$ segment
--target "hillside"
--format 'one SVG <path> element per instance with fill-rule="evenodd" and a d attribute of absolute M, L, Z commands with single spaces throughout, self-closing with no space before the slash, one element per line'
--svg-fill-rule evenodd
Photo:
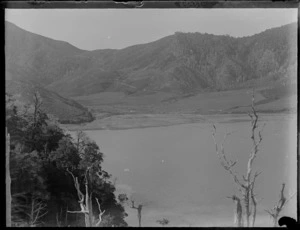
<path fill-rule="evenodd" d="M 92 115 L 88 110 L 78 103 L 73 100 L 62 97 L 56 93 L 30 83 L 18 81 L 11 80 L 6 82 L 7 93 L 17 96 L 20 101 L 27 103 L 33 103 L 34 98 L 33 95 L 36 92 L 38 92 L 42 100 L 42 109 L 48 114 L 50 114 L 57 118 L 60 123 L 76 124 L 84 122 L 89 122 L 94 119 Z"/>
<path fill-rule="evenodd" d="M 71 97 L 98 112 L 125 113 L 138 110 L 151 113 L 177 111 L 184 107 L 184 112 L 199 111 L 203 113 L 219 110 L 219 103 L 213 103 L 220 99 L 212 94 L 206 94 L 221 91 L 247 89 L 255 87 L 263 97 L 259 103 L 269 103 L 296 93 L 297 47 L 297 24 L 293 23 L 276 28 L 269 29 L 256 35 L 240 38 L 199 33 L 183 33 L 179 32 L 150 43 L 131 46 L 120 50 L 111 49 L 88 51 L 81 50 L 66 42 L 58 41 L 28 32 L 6 21 L 6 81 L 28 82 L 44 89 L 46 93 L 55 92 L 65 97 Z M 197 106 L 205 97 L 213 98 L 210 104 L 204 103 L 204 107 L 199 110 Z M 221 107 L 226 110 L 241 106 L 241 103 L 230 103 L 231 107 Z M 228 97 L 229 99 L 241 94 L 237 92 Z M 12 84 L 8 84 L 8 92 Z M 183 103 L 187 100 L 193 103 Z M 60 97 L 62 105 L 64 100 Z"/>
<path fill-rule="evenodd" d="M 234 89 L 252 80 L 268 79 L 266 84 L 280 80 L 291 78 L 296 69 L 296 53 L 294 48 L 296 44 L 296 30 L 294 24 L 264 32 L 258 35 L 251 37 L 239 39 L 230 37 L 196 33 L 178 33 L 151 43 L 129 47 L 121 50 L 95 51 L 91 54 L 87 52 L 79 56 L 85 60 L 90 56 L 92 65 L 87 71 L 75 70 L 71 74 L 67 74 L 59 80 L 51 84 L 47 87 L 52 90 L 66 88 L 65 95 L 72 96 L 86 95 L 103 92 L 123 92 L 129 94 L 142 94 L 160 91 L 177 93 L 181 94 L 193 91 L 197 92 Z M 84 86 L 79 88 L 84 81 Z"/>
<path fill-rule="evenodd" d="M 209 34 L 176 32 L 175 34 L 147 44 L 136 45 L 120 50 L 105 50 L 83 51 L 65 42 L 57 41 L 27 32 L 7 22 L 7 42 L 6 46 L 8 70 L 23 72 L 32 80 L 52 90 L 67 96 L 77 96 L 105 92 L 144 93 L 149 93 L 159 91 L 181 93 L 195 91 L 220 90 L 233 89 L 250 80 L 267 78 L 273 81 L 289 78 L 296 72 L 296 40 L 297 36 L 296 23 L 274 28 L 252 36 L 241 38 L 235 38 L 228 36 L 218 36 Z M 13 77 L 18 79 L 19 75 L 14 73 Z"/>
<path fill-rule="evenodd" d="M 15 79 L 29 80 L 33 80 L 41 85 L 45 85 L 56 80 L 57 75 L 53 71 L 55 70 L 60 71 L 61 68 L 65 68 L 61 65 L 64 60 L 83 51 L 65 42 L 55 40 L 26 31 L 18 27 L 11 23 L 6 22 L 5 27 L 5 44 L 6 66 L 7 71 L 11 72 L 11 77 Z M 26 77 L 22 76 L 24 71 L 26 73 Z"/>
<path fill-rule="evenodd" d="M 10 23 L 6 23 L 5 45 L 6 63 L 6 92 L 19 95 L 21 100 L 25 102 L 32 102 L 33 98 L 32 96 L 35 91 L 39 92 L 43 100 L 43 109 L 48 113 L 56 116 L 61 123 L 75 123 L 88 122 L 93 120 L 92 114 L 88 110 L 78 103 L 73 100 L 64 98 L 56 93 L 48 90 L 43 87 L 46 83 L 54 81 L 56 76 L 52 74 L 53 70 L 55 69 L 59 70 L 61 61 L 65 58 L 82 52 L 81 50 L 65 42 L 53 40 L 48 38 L 25 31 Z"/>

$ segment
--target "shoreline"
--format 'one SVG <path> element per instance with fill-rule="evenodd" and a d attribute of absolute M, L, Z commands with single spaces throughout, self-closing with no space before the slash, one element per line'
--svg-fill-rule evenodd
<path fill-rule="evenodd" d="M 115 115 L 107 117 L 100 119 L 96 119 L 90 123 L 78 124 L 60 124 L 60 127 L 69 131 L 73 131 L 82 130 L 86 131 L 99 130 L 118 130 L 139 129 L 155 127 L 165 127 L 184 124 L 207 123 L 218 123 L 245 122 L 250 121 L 248 114 L 242 113 L 235 113 L 233 114 L 213 114 L 209 115 L 191 114 L 131 114 Z M 276 113 L 258 113 L 262 120 L 266 117 L 296 117 L 298 113 L 292 112 L 280 112 Z"/>

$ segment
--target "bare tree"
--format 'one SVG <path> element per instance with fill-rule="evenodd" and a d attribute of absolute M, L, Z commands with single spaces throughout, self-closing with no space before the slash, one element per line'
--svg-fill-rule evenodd
<path fill-rule="evenodd" d="M 132 204 L 131 208 L 136 209 L 137 209 L 138 220 L 139 222 L 139 227 L 141 227 L 141 217 L 142 217 L 141 213 L 143 206 L 143 204 L 140 204 L 136 207 L 134 204 L 134 202 L 135 201 L 131 200 Z"/>
<path fill-rule="evenodd" d="M 34 97 L 33 100 L 34 100 L 33 103 L 33 127 L 32 125 L 33 129 L 31 135 L 31 139 L 33 139 L 35 132 L 36 131 L 34 131 L 38 124 L 38 121 L 41 109 L 42 103 L 43 105 L 42 99 L 38 91 L 35 91 L 33 97 Z"/>
<path fill-rule="evenodd" d="M 10 166 L 10 136 L 7 132 L 7 127 L 6 129 L 6 225 L 7 227 L 11 227 L 11 203 L 12 199 L 11 192 L 11 185 Z"/>
<path fill-rule="evenodd" d="M 98 221 L 94 220 L 97 222 L 94 222 L 94 226 L 97 227 L 99 226 L 102 221 L 102 217 L 105 212 L 105 209 L 103 212 L 101 209 L 100 204 L 97 198 L 95 198 L 98 205 L 99 214 L 98 217 Z"/>
<path fill-rule="evenodd" d="M 234 218 L 234 224 L 238 227 L 243 227 L 244 223 L 243 222 L 243 213 L 242 208 L 241 199 L 235 195 L 231 196 L 233 197 L 227 197 L 231 199 L 235 202 L 236 205 Z"/>
<path fill-rule="evenodd" d="M 33 119 L 34 125 L 35 127 L 37 120 L 39 110 L 40 111 L 42 104 L 42 100 L 38 91 L 35 91 L 33 97 L 34 95 L 34 108 Z"/>
<path fill-rule="evenodd" d="M 45 216 L 48 212 L 47 210 L 47 206 L 44 200 L 41 199 L 37 196 L 33 195 L 32 194 L 30 198 L 25 192 L 20 192 L 22 193 L 16 193 L 12 195 L 14 199 L 13 198 L 12 207 L 13 218 L 12 221 L 14 226 L 19 227 L 35 227 L 42 223 L 41 218 Z M 16 202 L 16 199 L 22 200 L 24 202 L 18 203 L 20 202 Z"/>
<path fill-rule="evenodd" d="M 139 227 L 141 227 L 142 211 L 143 207 L 144 207 L 150 204 L 151 202 L 149 201 L 141 203 L 137 206 L 135 206 L 135 202 L 131 195 L 130 199 L 129 199 L 126 193 L 122 193 L 118 195 L 118 197 L 120 204 L 124 205 L 126 204 L 130 206 L 130 208 L 138 210 L 137 211 L 138 220 L 139 224 Z M 130 205 L 131 202 L 131 207 Z"/>
<path fill-rule="evenodd" d="M 278 218 L 281 212 L 285 206 L 286 204 L 296 193 L 295 193 L 288 199 L 286 199 L 286 197 L 284 195 L 285 184 L 283 182 L 278 203 L 275 205 L 273 209 L 265 210 L 271 217 L 273 220 L 274 227 L 278 227 Z"/>
<path fill-rule="evenodd" d="M 96 220 L 93 214 L 92 203 L 92 192 L 90 195 L 88 190 L 88 186 L 87 173 L 88 175 L 89 168 L 87 168 L 85 175 L 85 194 L 82 193 L 80 189 L 80 185 L 77 177 L 75 177 L 73 173 L 67 169 L 67 172 L 72 176 L 77 193 L 78 197 L 78 201 L 81 209 L 80 211 L 67 211 L 70 213 L 80 213 L 84 214 L 85 218 L 85 226 L 88 227 L 98 227 L 100 224 L 102 220 L 102 216 L 106 210 L 102 211 L 100 205 L 100 204 L 97 198 L 95 198 L 98 205 L 99 212 L 98 219 L 99 220 Z"/>
<path fill-rule="evenodd" d="M 12 220 L 12 226 L 19 226 L 25 222 L 24 219 L 25 218 L 22 218 L 20 214 L 23 214 L 27 207 L 25 204 L 21 204 L 15 200 L 19 199 L 26 200 L 27 198 L 26 193 L 24 192 L 19 192 L 21 193 L 16 193 L 12 195 L 12 199 L 11 208 L 12 216 L 11 222 Z"/>
<path fill-rule="evenodd" d="M 61 207 L 60 212 L 59 214 L 57 211 L 56 215 L 56 219 L 57 227 L 67 226 L 68 224 L 68 206 L 66 207 L 64 223 L 63 225 L 63 210 Z"/>
<path fill-rule="evenodd" d="M 33 197 L 31 200 L 31 205 L 30 209 L 28 213 L 25 213 L 28 215 L 29 219 L 29 223 L 28 223 L 30 227 L 34 227 L 38 225 L 40 223 L 40 219 L 48 213 L 46 209 L 47 205 L 42 201 L 37 198 Z"/>
<path fill-rule="evenodd" d="M 62 227 L 62 222 L 63 221 L 59 220 L 58 213 L 56 213 L 56 219 L 57 227 Z"/>
<path fill-rule="evenodd" d="M 246 226 L 250 228 L 250 218 L 252 217 L 251 227 L 255 226 L 256 214 L 256 209 L 257 203 L 254 192 L 254 187 L 256 179 L 260 174 L 262 172 L 253 172 L 253 163 L 256 157 L 259 150 L 259 146 L 262 140 L 262 136 L 261 133 L 264 127 L 264 124 L 259 131 L 257 123 L 258 121 L 258 116 L 256 111 L 254 107 L 254 89 L 253 91 L 251 108 L 253 112 L 248 114 L 251 119 L 251 132 L 252 148 L 249 155 L 246 174 L 242 175 L 242 179 L 239 177 L 237 172 L 232 169 L 237 164 L 237 160 L 232 161 L 231 159 L 228 159 L 225 153 L 224 146 L 227 136 L 232 133 L 226 133 L 223 139 L 220 149 L 217 143 L 215 135 L 216 135 L 216 128 L 214 124 L 212 134 L 216 149 L 216 152 L 222 166 L 232 177 L 238 188 L 241 194 L 242 199 L 235 195 L 231 197 L 236 203 L 237 207 L 236 212 L 240 209 L 239 213 L 236 213 L 238 219 L 235 224 L 240 227 L 240 225 L 243 226 L 242 216 L 244 215 L 246 219 Z M 243 213 L 241 204 L 240 200 L 242 200 L 245 208 L 245 212 Z M 241 212 L 243 214 L 241 217 Z"/>
<path fill-rule="evenodd" d="M 34 144 L 34 140 L 35 136 L 37 133 L 37 129 L 39 125 L 39 123 L 41 116 L 41 107 L 43 103 L 39 93 L 38 91 L 35 91 L 33 97 L 33 116 L 32 121 L 31 132 L 29 136 L 27 137 L 30 137 L 28 141 L 33 144 Z M 31 148 L 31 152 L 32 151 L 35 149 L 33 145 Z"/>
<path fill-rule="evenodd" d="M 89 139 L 86 134 L 82 131 L 81 130 L 77 130 L 76 133 L 76 140 L 75 145 L 77 150 L 80 155 L 82 155 L 83 151 L 84 151 L 85 143 Z"/>

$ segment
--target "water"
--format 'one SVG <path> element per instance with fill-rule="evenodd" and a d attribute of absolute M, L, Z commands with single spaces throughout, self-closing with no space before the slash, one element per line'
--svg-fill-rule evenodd
<path fill-rule="evenodd" d="M 142 226 L 158 226 L 156 220 L 166 218 L 170 220 L 169 226 L 225 226 L 232 225 L 234 205 L 232 201 L 225 197 L 239 193 L 232 178 L 221 166 L 216 154 L 211 132 L 213 124 L 205 123 L 172 126 L 122 130 L 106 130 L 86 131 L 89 137 L 96 141 L 104 155 L 104 169 L 117 178 L 117 187 L 119 192 L 125 192 L 132 195 L 138 203 L 142 202 L 147 204 L 142 211 Z M 296 146 L 296 116 L 287 115 L 263 116 L 261 124 L 266 123 L 265 127 L 262 133 L 263 140 L 260 146 L 260 152 L 254 163 L 254 169 L 263 172 L 257 179 L 256 191 L 259 202 L 257 209 L 257 226 L 272 226 L 272 221 L 264 210 L 272 208 L 278 200 L 282 182 L 286 183 L 286 195 L 296 192 L 297 151 Z M 247 160 L 252 146 L 250 138 L 250 123 L 246 118 L 240 122 L 216 123 L 217 131 L 216 140 L 221 143 L 224 133 L 234 131 L 227 139 L 225 146 L 226 153 L 231 157 L 238 160 L 236 170 L 241 175 L 246 173 Z M 296 218 L 296 195 L 288 203 L 282 214 Z M 138 226 L 136 210 L 132 209 L 128 206 L 126 210 L 129 215 L 126 220 L 130 226 Z"/>

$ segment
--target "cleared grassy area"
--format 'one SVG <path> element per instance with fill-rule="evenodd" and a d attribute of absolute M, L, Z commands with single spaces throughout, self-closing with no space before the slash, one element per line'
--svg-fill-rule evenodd
<path fill-rule="evenodd" d="M 90 123 L 77 125 L 62 125 L 70 131 L 75 130 L 112 130 L 116 129 L 117 130 L 138 128 L 157 127 L 169 126 L 174 125 L 190 123 L 198 123 L 203 122 L 207 119 L 201 115 L 189 114 L 128 114 L 124 115 L 114 115 L 109 117 L 105 117 L 101 119 L 96 119 Z"/>
<path fill-rule="evenodd" d="M 160 92 L 153 94 L 134 96 L 130 96 L 117 92 L 107 92 L 98 94 L 94 94 L 86 96 L 74 97 L 72 98 L 84 105 L 93 108 L 98 108 L 105 107 L 108 111 L 110 106 L 116 110 L 120 109 L 121 112 L 127 105 L 137 112 L 145 113 L 145 109 L 151 110 L 146 112 L 160 113 L 158 112 L 165 113 L 183 112 L 202 113 L 206 114 L 208 113 L 221 112 L 235 107 L 249 105 L 251 102 L 252 90 L 237 90 L 218 92 L 210 92 L 200 93 L 196 95 L 184 95 L 176 96 L 169 93 Z M 266 98 L 259 92 L 255 92 L 256 103 Z"/>
<path fill-rule="evenodd" d="M 235 90 L 233 91 L 213 92 L 203 93 L 193 96 L 179 100 L 177 102 L 167 105 L 167 108 L 172 111 L 184 111 L 194 113 L 204 114 L 217 113 L 225 113 L 229 110 L 235 107 L 243 106 L 247 106 L 251 104 L 252 90 Z M 257 102 L 261 101 L 261 100 L 265 99 L 259 92 L 255 92 L 255 98 Z"/>
<path fill-rule="evenodd" d="M 125 93 L 119 92 L 102 92 L 104 93 L 93 94 L 85 96 L 81 96 L 73 97 L 71 98 L 73 99 L 84 105 L 89 106 L 97 106 L 101 105 L 120 104 L 137 105 L 150 104 L 157 104 L 161 102 L 161 101 L 169 98 L 173 96 L 173 95 L 169 93 L 159 92 L 152 94 L 133 96 L 123 94 Z"/>
<path fill-rule="evenodd" d="M 93 94 L 85 96 L 81 96 L 73 97 L 71 98 L 86 106 L 94 106 L 106 104 L 111 104 L 120 103 L 123 99 L 125 96 L 125 94 L 121 92 L 102 92 L 104 93 Z"/>
<path fill-rule="evenodd" d="M 252 89 L 241 89 L 228 91 L 200 93 L 196 95 L 188 95 L 176 96 L 166 93 L 159 93 L 147 95 L 133 96 L 127 96 L 121 93 L 113 92 L 89 95 L 73 98 L 85 106 L 89 107 L 93 112 L 96 119 L 90 123 L 74 126 L 68 126 L 69 129 L 84 129 L 88 130 L 95 129 L 125 129 L 177 125 L 175 124 L 196 123 L 215 119 L 215 115 L 221 115 L 224 120 L 224 114 L 228 114 L 228 119 L 241 119 L 235 116 L 249 113 L 252 97 Z M 255 91 L 255 102 L 257 111 L 261 113 L 284 113 L 295 112 L 297 107 L 297 95 L 288 94 L 279 99 L 275 97 L 266 96 L 266 92 L 272 92 L 260 89 Z"/>

